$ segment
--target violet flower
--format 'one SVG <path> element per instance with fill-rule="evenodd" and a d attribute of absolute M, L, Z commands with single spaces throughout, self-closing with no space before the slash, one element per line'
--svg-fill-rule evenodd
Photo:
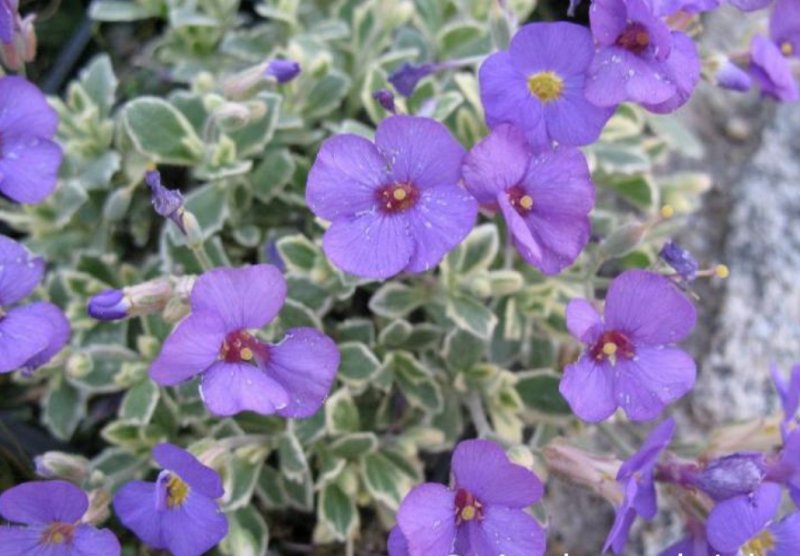
<path fill-rule="evenodd" d="M 87 307 L 87 312 L 89 316 L 97 320 L 108 321 L 121 320 L 127 318 L 131 307 L 130 300 L 127 298 L 122 290 L 112 289 L 107 289 L 93 296 L 89 301 Z"/>
<path fill-rule="evenodd" d="M 594 205 L 594 188 L 585 158 L 578 149 L 564 148 L 535 154 L 519 130 L 506 123 L 495 128 L 490 135 L 475 146 L 465 159 L 463 173 L 465 186 L 481 204 L 500 207 L 516 248 L 527 262 L 546 274 L 556 274 L 574 262 L 585 246 L 590 236 L 591 226 L 588 216 Z"/>
<path fill-rule="evenodd" d="M 328 393 L 338 368 L 340 357 L 338 349 L 331 339 L 316 329 L 304 327 L 289 329 L 281 342 L 275 345 L 267 344 L 254 337 L 252 330 L 261 328 L 276 317 L 286 298 L 286 283 L 278 269 L 271 265 L 262 264 L 235 269 L 223 268 L 207 272 L 197 279 L 190 296 L 191 314 L 181 321 L 164 343 L 161 352 L 151 365 L 150 376 L 160 385 L 175 385 L 202 373 L 200 392 L 207 409 L 214 414 L 227 416 L 248 410 L 267 415 L 276 413 L 284 417 L 298 418 L 311 416 L 318 410 Z"/>
<path fill-rule="evenodd" d="M 784 56 L 800 57 L 800 4 L 795 0 L 778 0 L 775 5 L 770 18 L 770 35 L 774 43 L 778 45 L 781 52 Z"/>
<path fill-rule="evenodd" d="M 58 125 L 57 113 L 51 108 L 38 88 L 21 77 L 6 76 L 0 78 L 0 106 L 13 108 L 0 111 L 0 193 L 15 202 L 29 204 L 41 202 L 51 194 L 56 187 L 58 170 L 62 160 L 62 149 L 52 140 Z"/>
<path fill-rule="evenodd" d="M 672 31 L 646 0 L 595 0 L 590 11 L 591 30 L 598 48 L 589 70 L 586 92 L 588 100 L 600 106 L 614 106 L 625 101 L 637 102 L 652 112 L 665 113 L 674 111 L 686 102 L 700 78 L 700 62 L 696 47 L 691 39 L 681 32 Z"/>
<path fill-rule="evenodd" d="M 0 0 L 0 43 L 11 45 L 14 39 L 15 23 L 18 17 L 18 0 Z"/>
<path fill-rule="evenodd" d="M 615 554 L 620 554 L 624 551 L 630 528 L 637 514 L 647 520 L 653 520 L 657 511 L 657 504 L 654 480 L 654 469 L 661 454 L 670 444 L 674 432 L 675 422 L 671 419 L 667 419 L 652 430 L 639 450 L 622 464 L 616 478 L 624 493 L 624 500 L 616 512 L 615 520 L 604 544 L 603 553 L 612 548 Z"/>
<path fill-rule="evenodd" d="M 114 510 L 122 523 L 148 545 L 157 549 L 167 549 L 175 556 L 199 556 L 217 544 L 228 533 L 228 522 L 215 500 L 223 496 L 224 492 L 219 475 L 212 469 L 202 464 L 190 453 L 172 444 L 160 443 L 153 450 L 153 458 L 163 469 L 159 474 L 156 482 L 132 481 L 120 488 L 113 500 Z"/>
<path fill-rule="evenodd" d="M 753 11 L 765 8 L 771 4 L 773 0 L 728 0 L 728 2 L 743 11 Z"/>
<path fill-rule="evenodd" d="M 662 16 L 670 16 L 680 11 L 690 13 L 699 13 L 713 10 L 721 5 L 722 0 L 661 0 L 656 2 L 657 9 L 657 13 Z"/>
<path fill-rule="evenodd" d="M 183 196 L 179 190 L 169 189 L 162 185 L 160 172 L 153 168 L 147 170 L 145 174 L 145 182 L 151 190 L 151 202 L 157 214 L 173 221 L 184 235 L 187 233 L 184 218 L 185 213 Z"/>
<path fill-rule="evenodd" d="M 714 77 L 715 82 L 719 87 L 730 90 L 741 92 L 748 92 L 752 87 L 752 79 L 748 73 L 726 57 L 722 59 Z"/>
<path fill-rule="evenodd" d="M 301 68 L 299 63 L 293 60 L 275 59 L 269 62 L 264 73 L 265 76 L 274 78 L 281 84 L 289 82 L 295 79 L 301 72 Z"/>
<path fill-rule="evenodd" d="M 26 305 L 15 305 L 33 291 L 42 279 L 44 271 L 44 261 L 39 257 L 33 257 L 19 244 L 8 237 L 0 235 L 0 373 L 5 373 L 20 369 L 30 371 L 48 362 L 66 343 L 70 334 L 69 323 L 61 310 L 53 304 L 46 302 L 36 302 Z"/>
<path fill-rule="evenodd" d="M 544 554 L 546 541 L 544 532 L 538 522 L 524 509 L 540 500 L 544 488 L 534 473 L 524 467 L 511 463 L 500 446 L 488 440 L 468 440 L 459 443 L 454 452 L 452 461 L 453 489 L 440 484 L 426 483 L 412 489 L 401 504 L 397 515 L 398 527 L 391 535 L 389 544 L 390 556 L 449 556 L 453 554 L 482 556 L 502 554 L 506 556 L 540 556 Z"/>
<path fill-rule="evenodd" d="M 594 54 L 594 46 L 591 34 L 584 26 L 562 22 L 558 23 L 534 23 L 523 26 L 514 36 L 507 51 L 500 51 L 488 57 L 481 66 L 479 73 L 481 97 L 489 127 L 494 128 L 503 123 L 512 123 L 520 129 L 534 148 L 548 148 L 553 142 L 569 146 L 580 146 L 595 142 L 615 109 L 615 105 L 600 107 L 588 101 L 584 93 L 586 73 Z"/>
<path fill-rule="evenodd" d="M 782 421 L 784 428 L 784 437 L 786 437 L 789 425 L 798 423 L 796 419 L 798 407 L 800 407 L 800 364 L 792 366 L 789 382 L 784 379 L 779 369 L 776 365 L 772 365 L 770 370 L 776 390 L 779 396 L 784 413 L 784 417 Z"/>
<path fill-rule="evenodd" d="M 657 416 L 665 406 L 686 394 L 695 382 L 696 368 L 691 356 L 673 345 L 688 335 L 696 322 L 696 309 L 670 280 L 658 274 L 641 270 L 627 270 L 611 283 L 606 297 L 604 317 L 600 316 L 588 301 L 581 299 L 571 300 L 566 311 L 567 325 L 571 334 L 587 346 L 579 360 L 567 366 L 560 384 L 560 391 L 578 417 L 586 421 L 595 422 L 609 418 L 620 406 L 633 421 L 649 420 Z"/>
<path fill-rule="evenodd" d="M 393 114 L 397 112 L 395 104 L 395 98 L 393 93 L 387 89 L 380 89 L 373 92 L 372 96 L 384 109 Z"/>
<path fill-rule="evenodd" d="M 307 204 L 314 214 L 332 222 L 323 239 L 323 248 L 328 258 L 343 271 L 362 277 L 384 279 L 405 271 L 419 273 L 432 268 L 472 230 L 477 213 L 477 204 L 470 194 L 458 185 L 465 151 L 443 124 L 431 119 L 401 115 L 387 117 L 378 125 L 374 143 L 354 134 L 337 135 L 325 141 L 309 173 L 306 194 Z"/>
<path fill-rule="evenodd" d="M 789 62 L 783 55 L 778 47 L 766 37 L 761 35 L 756 35 L 752 41 L 750 49 L 750 64 L 748 70 L 750 74 L 761 89 L 763 95 L 784 102 L 793 102 L 800 99 L 800 92 Z"/>
<path fill-rule="evenodd" d="M 694 521 L 690 521 L 687 527 L 689 530 L 689 534 L 661 552 L 659 556 L 737 556 L 737 552 L 722 552 L 709 544 L 706 534 L 705 524 Z"/>
<path fill-rule="evenodd" d="M 781 487 L 773 483 L 765 483 L 748 496 L 737 496 L 719 503 L 711 512 L 707 521 L 707 537 L 711 545 L 724 552 L 735 552 L 747 543 L 753 543 L 763 550 L 759 554 L 772 554 L 766 551 L 775 547 L 773 530 L 767 527 L 774 517 L 780 504 L 781 496 Z M 789 556 L 798 552 L 792 551 L 781 555 Z"/>
<path fill-rule="evenodd" d="M 659 253 L 660 258 L 663 260 L 678 273 L 684 281 L 691 282 L 695 280 L 699 268 L 699 264 L 692 254 L 687 250 L 682 248 L 675 242 L 671 240 L 664 244 Z"/>
<path fill-rule="evenodd" d="M 411 96 L 420 80 L 440 69 L 436 64 L 428 63 L 416 65 L 406 62 L 388 76 L 388 80 L 402 96 L 407 97 Z"/>
<path fill-rule="evenodd" d="M 0 526 L 0 556 L 118 556 L 122 550 L 114 534 L 108 529 L 98 529 L 81 521 L 89 506 L 89 501 L 85 492 L 71 483 L 61 480 L 27 482 L 8 489 L 0 495 L 0 516 L 13 524 Z"/>

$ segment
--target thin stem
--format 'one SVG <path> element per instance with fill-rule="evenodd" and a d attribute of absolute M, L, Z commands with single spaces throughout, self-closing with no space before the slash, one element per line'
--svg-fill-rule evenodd
<path fill-rule="evenodd" d="M 204 245 L 201 243 L 190 247 L 195 257 L 203 270 L 206 271 L 210 270 L 214 268 L 214 266 L 205 249 Z"/>
<path fill-rule="evenodd" d="M 479 437 L 483 438 L 489 436 L 492 432 L 492 428 L 487 417 L 480 394 L 477 392 L 472 392 L 466 397 L 465 404 L 470 414 L 472 420 L 477 430 Z"/>
<path fill-rule="evenodd" d="M 346 556 L 354 556 L 355 554 L 355 545 L 354 541 L 352 537 L 348 537 L 345 548 L 346 550 Z"/>

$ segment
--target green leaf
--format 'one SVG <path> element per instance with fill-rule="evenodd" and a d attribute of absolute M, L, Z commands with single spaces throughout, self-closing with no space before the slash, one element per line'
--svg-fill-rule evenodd
<path fill-rule="evenodd" d="M 229 528 L 227 536 L 222 540 L 219 546 L 221 553 L 230 556 L 262 556 L 267 553 L 269 538 L 269 530 L 267 525 L 257 509 L 252 506 L 247 506 L 236 511 L 227 513 Z"/>
<path fill-rule="evenodd" d="M 89 16 L 96 21 L 107 22 L 131 22 L 158 16 L 158 11 L 149 6 L 147 6 L 128 0 L 95 0 L 91 5 L 89 11 Z"/>
<path fill-rule="evenodd" d="M 487 350 L 487 342 L 467 331 L 460 329 L 454 329 L 446 335 L 442 354 L 450 369 L 458 371 L 468 369 L 480 362 Z"/>
<path fill-rule="evenodd" d="M 359 522 L 358 512 L 353 499 L 344 492 L 336 483 L 326 486 L 321 492 L 318 507 L 318 519 L 330 528 L 336 539 L 343 542 L 353 535 L 358 530 Z"/>
<path fill-rule="evenodd" d="M 323 78 L 318 80 L 311 89 L 306 99 L 306 105 L 304 116 L 307 120 L 320 119 L 336 109 L 347 94 L 351 84 L 351 79 L 344 74 L 334 70 Z"/>
<path fill-rule="evenodd" d="M 595 143 L 590 150 L 596 157 L 601 167 L 609 174 L 634 174 L 646 172 L 651 169 L 651 161 L 642 147 L 638 145 L 629 145 L 617 143 Z"/>
<path fill-rule="evenodd" d="M 160 392 L 158 387 L 153 381 L 146 379 L 136 384 L 129 389 L 122 401 L 119 412 L 120 418 L 144 424 L 149 422 L 157 406 L 160 396 Z"/>
<path fill-rule="evenodd" d="M 380 371 L 381 364 L 378 359 L 366 345 L 356 342 L 349 342 L 340 344 L 339 349 L 341 356 L 341 361 L 339 369 L 339 376 L 342 380 L 359 385 L 366 383 Z"/>
<path fill-rule="evenodd" d="M 645 209 L 657 208 L 659 201 L 659 192 L 653 179 L 649 175 L 643 174 L 642 175 L 626 176 L 621 176 L 609 182 L 609 187 L 634 204 Z"/>
<path fill-rule="evenodd" d="M 228 134 L 235 141 L 238 157 L 247 158 L 261 153 L 272 138 L 278 121 L 282 99 L 280 95 L 269 92 L 261 92 L 250 102 L 259 102 L 265 111 L 262 117 Z"/>
<path fill-rule="evenodd" d="M 397 319 L 388 324 L 380 333 L 378 339 L 379 344 L 389 347 L 398 347 L 404 344 L 410 337 L 413 331 L 413 327 L 408 321 L 401 319 Z"/>
<path fill-rule="evenodd" d="M 380 287 L 376 293 L 372 296 L 369 303 L 369 307 L 372 312 L 378 315 L 389 318 L 401 318 L 422 305 L 425 301 L 424 294 L 419 290 L 397 282 L 389 282 Z"/>
<path fill-rule="evenodd" d="M 457 58 L 483 54 L 490 50 L 489 37 L 486 31 L 486 26 L 471 22 L 449 24 L 439 32 L 437 39 L 442 59 Z"/>
<path fill-rule="evenodd" d="M 342 388 L 330 396 L 325 405 L 326 423 L 326 427 L 330 435 L 344 434 L 360 430 L 360 421 L 359 412 L 349 392 L 346 388 Z"/>
<path fill-rule="evenodd" d="M 180 165 L 191 165 L 199 162 L 203 152 L 203 145 L 190 123 L 181 112 L 167 102 L 157 97 L 139 97 L 126 105 L 123 114 L 123 122 L 137 150 L 161 163 Z"/>
<path fill-rule="evenodd" d="M 396 465 L 396 461 L 391 460 L 383 451 L 366 454 L 362 459 L 362 475 L 366 488 L 374 499 L 384 504 L 393 511 L 397 510 L 402 499 L 413 486 L 413 482 L 410 476 Z"/>
<path fill-rule="evenodd" d="M 402 351 L 394 351 L 388 356 L 386 365 L 393 370 L 397 385 L 406 397 L 411 405 L 430 412 L 436 413 L 442 409 L 443 403 L 443 397 L 440 386 L 433 377 L 431 372 L 418 362 L 411 353 Z"/>
<path fill-rule="evenodd" d="M 446 314 L 458 327 L 468 331 L 483 339 L 489 339 L 497 323 L 497 318 L 493 312 L 480 302 L 472 297 L 461 294 L 455 294 L 447 298 Z"/>
<path fill-rule="evenodd" d="M 560 376 L 550 371 L 528 371 L 517 374 L 518 380 L 516 384 L 516 389 L 526 407 L 545 414 L 556 416 L 567 416 L 571 414 L 570 407 L 559 391 Z"/>
<path fill-rule="evenodd" d="M 79 390 L 59 376 L 48 383 L 48 388 L 42 402 L 42 422 L 56 438 L 66 441 L 70 439 L 81 420 L 85 415 L 85 399 Z"/>
<path fill-rule="evenodd" d="M 80 72 L 80 79 L 84 89 L 94 102 L 104 116 L 108 115 L 114 103 L 118 81 L 114 73 L 110 58 L 107 54 L 102 54 L 97 56 L 89 63 L 87 67 Z"/>
<path fill-rule="evenodd" d="M 249 505 L 268 452 L 264 447 L 241 449 L 231 454 L 229 459 L 224 469 L 224 476 L 226 495 L 227 493 L 225 507 L 227 511 L 239 509 Z"/>
<path fill-rule="evenodd" d="M 253 194 L 264 203 L 268 203 L 278 195 L 291 180 L 297 166 L 289 150 L 285 149 L 271 149 L 267 151 L 264 157 L 256 166 L 250 176 Z"/>
<path fill-rule="evenodd" d="M 159 442 L 167 440 L 166 432 L 159 426 L 154 424 L 142 425 L 135 421 L 118 420 L 110 423 L 101 430 L 101 437 L 111 444 L 122 447 L 131 451 L 148 451 Z"/>
<path fill-rule="evenodd" d="M 311 272 L 321 254 L 320 248 L 302 234 L 281 237 L 277 242 L 277 248 L 288 271 L 303 274 L 307 274 Z"/>
<path fill-rule="evenodd" d="M 377 436 L 371 432 L 359 432 L 345 435 L 339 438 L 329 445 L 329 450 L 332 455 L 341 458 L 348 459 L 352 459 L 375 450 L 379 443 Z"/>
<path fill-rule="evenodd" d="M 308 471 L 308 465 L 303 448 L 295 435 L 288 431 L 280 437 L 278 445 L 278 453 L 281 471 L 286 477 L 295 482 L 302 481 L 303 477 Z"/>
<path fill-rule="evenodd" d="M 497 228 L 494 224 L 486 223 L 475 228 L 459 246 L 449 254 L 447 259 L 450 267 L 462 276 L 466 276 L 479 271 L 488 270 L 499 252 L 499 236 Z"/>

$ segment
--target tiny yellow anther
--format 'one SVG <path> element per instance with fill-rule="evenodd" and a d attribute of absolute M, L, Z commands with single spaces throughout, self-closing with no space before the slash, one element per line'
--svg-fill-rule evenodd
<path fill-rule="evenodd" d="M 723 264 L 718 264 L 714 269 L 714 274 L 718 277 L 724 279 L 730 276 L 730 271 L 727 266 Z"/>
<path fill-rule="evenodd" d="M 660 214 L 662 218 L 667 219 L 668 219 L 674 216 L 674 208 L 670 205 L 664 205 L 660 210 Z"/>
<path fill-rule="evenodd" d="M 780 48 L 782 53 L 786 56 L 791 56 L 794 52 L 794 48 L 793 46 L 790 42 L 786 41 L 782 43 Z"/>
<path fill-rule="evenodd" d="M 603 353 L 609 356 L 616 354 L 618 347 L 615 343 L 611 342 L 607 342 L 603 345 L 602 349 Z"/>
<path fill-rule="evenodd" d="M 524 209 L 528 210 L 532 208 L 534 202 L 531 196 L 527 195 L 525 195 L 521 197 L 519 201 L 519 205 Z"/>
<path fill-rule="evenodd" d="M 406 199 L 408 194 L 407 193 L 403 188 L 398 188 L 394 189 L 393 194 L 394 199 L 398 201 L 402 201 Z"/>
<path fill-rule="evenodd" d="M 464 507 L 461 511 L 460 517 L 464 521 L 468 521 L 473 520 L 476 516 L 476 507 L 469 505 Z"/>
<path fill-rule="evenodd" d="M 155 162 L 148 162 L 145 167 L 145 170 L 148 171 L 155 171 L 157 168 Z"/>
<path fill-rule="evenodd" d="M 253 354 L 252 350 L 246 347 L 240 350 L 240 358 L 243 360 L 248 361 L 253 359 Z"/>

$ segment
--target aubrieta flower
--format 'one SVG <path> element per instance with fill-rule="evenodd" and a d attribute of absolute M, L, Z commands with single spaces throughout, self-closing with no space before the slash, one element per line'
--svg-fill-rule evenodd
<path fill-rule="evenodd" d="M 743 11 L 753 11 L 765 8 L 771 4 L 773 0 L 728 0 L 729 3 L 734 6 Z"/>
<path fill-rule="evenodd" d="M 44 261 L 39 257 L 34 257 L 19 244 L 8 237 L 0 235 L 0 373 L 7 373 L 19 369 L 30 371 L 46 363 L 59 352 L 69 338 L 70 332 L 69 323 L 61 310 L 53 304 L 46 302 L 36 302 L 26 305 L 19 305 L 12 307 L 31 293 L 41 281 L 44 271 Z"/>
<path fill-rule="evenodd" d="M 683 278 L 686 282 L 692 282 L 696 278 L 699 268 L 699 264 L 692 254 L 687 250 L 682 248 L 675 242 L 670 240 L 664 244 L 658 255 Z"/>
<path fill-rule="evenodd" d="M 795 0 L 778 0 L 771 14 L 769 26 L 771 39 L 778 45 L 781 52 L 784 56 L 800 57 L 800 4 Z"/>
<path fill-rule="evenodd" d="M 594 46 L 591 34 L 586 28 L 575 24 L 563 23 L 534 23 L 523 26 L 512 39 L 508 51 L 500 51 L 488 57 L 481 66 L 479 73 L 481 97 L 489 127 L 493 128 L 504 123 L 512 123 L 524 132 L 530 144 L 537 148 L 548 147 L 554 142 L 561 145 L 574 146 L 586 145 L 595 142 L 615 109 L 615 104 L 598 106 L 588 101 L 584 93 L 586 74 L 594 54 Z"/>
<path fill-rule="evenodd" d="M 413 93 L 420 80 L 438 70 L 437 65 L 431 63 L 417 64 L 417 65 L 406 62 L 388 76 L 388 80 L 401 95 L 405 97 L 410 97 Z"/>
<path fill-rule="evenodd" d="M 793 366 L 790 373 L 790 378 L 788 383 L 784 378 L 776 365 L 772 365 L 770 370 L 776 390 L 779 396 L 784 414 L 782 421 L 784 436 L 789 432 L 789 428 L 793 429 L 797 422 L 797 411 L 800 406 L 800 364 Z"/>
<path fill-rule="evenodd" d="M 694 384 L 696 373 L 695 363 L 689 354 L 674 346 L 689 334 L 696 322 L 696 309 L 672 281 L 658 274 L 641 270 L 628 270 L 612 281 L 606 297 L 604 315 L 600 316 L 588 300 L 574 299 L 567 306 L 566 315 L 568 330 L 587 347 L 579 360 L 567 366 L 560 384 L 560 391 L 578 417 L 590 423 L 609 418 L 620 406 L 633 421 L 649 420 L 657 416 L 665 406 L 686 394 Z"/>
<path fill-rule="evenodd" d="M 175 556 L 199 556 L 213 547 L 228 533 L 228 521 L 215 500 L 223 496 L 224 492 L 219 475 L 212 469 L 202 464 L 190 453 L 172 444 L 160 443 L 153 450 L 153 458 L 163 469 L 159 474 L 156 482 L 132 481 L 124 485 L 116 494 L 113 501 L 114 510 L 122 523 L 148 545 L 157 549 L 167 549 Z"/>
<path fill-rule="evenodd" d="M 0 42 L 7 45 L 12 43 L 14 38 L 15 22 L 17 15 L 17 0 L 0 0 Z"/>
<path fill-rule="evenodd" d="M 279 59 L 274 59 L 269 62 L 264 73 L 265 76 L 274 78 L 281 84 L 289 82 L 296 78 L 301 72 L 301 68 L 299 63 L 293 60 Z"/>
<path fill-rule="evenodd" d="M 752 40 L 750 48 L 750 62 L 748 71 L 761 90 L 763 95 L 784 102 L 793 102 L 800 99 L 800 90 L 794 76 L 789 62 L 784 56 L 778 46 L 766 37 L 762 35 L 755 35 Z"/>
<path fill-rule="evenodd" d="M 213 414 L 228 416 L 246 410 L 295 418 L 308 417 L 317 412 L 328 393 L 338 368 L 340 357 L 337 347 L 331 339 L 316 329 L 303 327 L 289 329 L 281 342 L 275 345 L 267 344 L 256 338 L 251 331 L 261 328 L 274 319 L 284 304 L 288 287 L 277 267 L 261 264 L 236 269 L 226 268 L 212 270 L 199 277 L 190 294 L 191 314 L 181 321 L 164 343 L 161 352 L 151 365 L 150 376 L 161 385 L 175 385 L 202 373 L 200 391 L 205 405 Z"/>
<path fill-rule="evenodd" d="M 87 314 L 94 319 L 104 321 L 111 321 L 124 319 L 128 317 L 131 306 L 130 302 L 122 290 L 112 289 L 107 289 L 93 296 L 89 301 L 87 305 Z"/>
<path fill-rule="evenodd" d="M 397 516 L 398 526 L 390 535 L 390 556 L 447 556 L 454 554 L 465 556 L 541 556 L 545 550 L 545 535 L 541 526 L 525 509 L 538 501 L 543 494 L 543 486 L 536 475 L 524 467 L 511 463 L 502 448 L 494 442 L 485 440 L 470 440 L 459 443 L 454 452 L 452 461 L 453 489 L 440 484 L 426 483 L 411 490 L 401 504 Z"/>
<path fill-rule="evenodd" d="M 163 217 L 171 220 L 176 224 L 183 234 L 187 234 L 184 219 L 185 210 L 183 197 L 180 191 L 166 188 L 162 185 L 160 172 L 153 168 L 149 168 L 145 174 L 145 182 L 151 190 L 151 202 L 157 214 Z"/>
<path fill-rule="evenodd" d="M 674 111 L 686 102 L 700 78 L 700 62 L 696 47 L 691 39 L 683 33 L 671 30 L 647 0 L 595 0 L 590 10 L 591 30 L 598 48 L 590 67 L 586 90 L 588 100 L 600 106 L 614 106 L 625 101 L 637 102 L 652 112 L 665 113 Z"/>
<path fill-rule="evenodd" d="M 0 556 L 118 556 L 122 550 L 114 534 L 108 529 L 98 529 L 81 521 L 89 506 L 89 501 L 85 492 L 71 483 L 60 480 L 23 483 L 7 490 L 0 495 L 0 516 L 13 524 L 0 526 Z"/>
<path fill-rule="evenodd" d="M 705 524 L 695 521 L 690 521 L 687 526 L 688 530 L 688 534 L 684 537 L 661 552 L 659 556 L 737 556 L 736 552 L 721 552 L 709 544 L 706 534 Z"/>
<path fill-rule="evenodd" d="M 709 11 L 715 9 L 721 5 L 722 0 L 661 0 L 655 4 L 658 8 L 657 13 L 662 16 L 669 16 L 678 12 L 695 13 L 699 13 Z"/>
<path fill-rule="evenodd" d="M 652 520 L 657 512 L 657 504 L 654 480 L 654 469 L 662 452 L 669 446 L 673 435 L 675 424 L 672 419 L 668 419 L 652 430 L 639 450 L 622 464 L 616 478 L 624 493 L 623 503 L 617 508 L 615 520 L 604 545 L 603 553 L 612 548 L 615 554 L 620 554 L 624 551 L 630 528 L 637 515 L 647 520 Z"/>
<path fill-rule="evenodd" d="M 58 125 L 57 113 L 47 104 L 44 96 L 37 87 L 19 76 L 0 77 L 0 106 L 8 107 L 0 111 L 0 194 L 16 202 L 29 204 L 41 202 L 52 193 L 56 185 L 57 173 L 62 160 L 62 149 L 52 140 Z"/>
<path fill-rule="evenodd" d="M 752 87 L 752 79 L 748 73 L 726 57 L 719 60 L 719 65 L 714 77 L 715 82 L 719 87 L 730 90 L 741 92 L 748 92 Z"/>
<path fill-rule="evenodd" d="M 585 246 L 590 236 L 591 226 L 588 215 L 594 205 L 594 187 L 585 158 L 577 149 L 564 147 L 535 154 L 520 131 L 511 125 L 505 124 L 497 127 L 468 154 L 464 162 L 463 175 L 465 186 L 481 204 L 500 207 L 516 248 L 527 262 L 546 274 L 556 274 L 574 262 Z"/>
<path fill-rule="evenodd" d="M 385 279 L 404 271 L 419 273 L 435 267 L 448 252 L 461 242 L 473 227 L 477 213 L 477 204 L 472 196 L 459 185 L 462 161 L 466 153 L 444 125 L 432 119 L 395 114 L 378 124 L 374 143 L 354 134 L 339 134 L 325 141 L 309 173 L 306 197 L 308 207 L 319 217 L 332 222 L 323 239 L 323 248 L 328 258 L 343 271 L 365 278 Z"/>

